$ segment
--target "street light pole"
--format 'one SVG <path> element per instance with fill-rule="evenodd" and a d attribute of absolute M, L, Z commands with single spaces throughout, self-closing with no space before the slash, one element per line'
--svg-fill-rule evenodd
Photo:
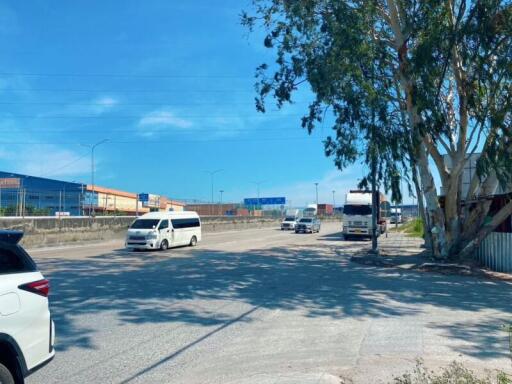
<path fill-rule="evenodd" d="M 94 152 L 96 148 L 96 147 L 109 141 L 109 139 L 104 139 L 92 145 L 80 144 L 83 146 L 91 149 L 91 189 L 92 191 L 90 203 L 90 209 L 89 214 L 90 216 L 94 216 L 94 204 L 95 182 L 94 178 L 95 168 Z"/>
<path fill-rule="evenodd" d="M 263 180 L 259 181 L 253 182 L 257 187 L 257 206 L 260 206 L 260 185 L 266 182 L 266 180 Z"/>
<path fill-rule="evenodd" d="M 214 195 L 214 175 L 218 173 L 223 171 L 223 169 L 216 169 L 218 170 L 210 171 L 204 171 L 209 174 L 210 174 L 211 182 L 211 204 L 210 215 L 213 216 Z"/>
<path fill-rule="evenodd" d="M 333 199 L 333 213 L 334 215 L 335 203 L 335 192 L 337 191 L 333 190 L 332 189 Z"/>
<path fill-rule="evenodd" d="M 313 184 L 315 184 L 316 194 L 316 204 L 318 210 L 318 185 L 319 183 L 317 182 L 315 183 Z"/>
<path fill-rule="evenodd" d="M 220 193 L 220 203 L 222 206 L 222 199 L 224 191 L 225 190 L 221 190 L 219 191 Z"/>

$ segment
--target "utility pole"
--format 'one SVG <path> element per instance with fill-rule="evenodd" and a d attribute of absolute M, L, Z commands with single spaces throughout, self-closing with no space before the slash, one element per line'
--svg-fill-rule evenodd
<path fill-rule="evenodd" d="M 104 139 L 92 145 L 82 144 L 81 145 L 85 147 L 90 148 L 91 152 L 91 184 L 92 194 L 90 203 L 90 207 L 89 214 L 94 217 L 94 198 L 95 192 L 94 175 L 95 169 L 94 152 L 96 147 L 110 140 L 108 139 Z"/>
<path fill-rule="evenodd" d="M 372 248 L 371 253 L 378 256 L 377 231 L 377 211 L 379 208 L 378 200 L 379 196 L 377 190 L 376 182 L 377 174 L 377 163 L 375 143 L 374 132 L 375 127 L 372 127 L 372 142 L 370 146 L 371 156 L 371 181 L 372 203 Z"/>
<path fill-rule="evenodd" d="M 333 196 L 333 210 L 334 212 L 335 204 L 335 192 L 337 191 L 333 190 L 332 192 Z"/>
<path fill-rule="evenodd" d="M 398 220 L 399 216 L 398 209 L 400 209 L 400 216 L 403 220 L 403 199 L 402 177 L 400 174 L 400 200 L 396 202 L 395 213 L 395 229 L 399 228 L 398 227 Z"/>
<path fill-rule="evenodd" d="M 266 182 L 266 180 L 263 180 L 259 181 L 253 182 L 257 187 L 257 206 L 260 206 L 260 185 Z"/>
<path fill-rule="evenodd" d="M 208 171 L 204 171 L 209 174 L 211 179 L 211 200 L 210 215 L 213 216 L 214 195 L 214 175 L 218 173 L 223 171 L 223 169 L 216 169 L 218 170 Z"/>
<path fill-rule="evenodd" d="M 404 201 L 403 186 L 402 182 L 403 180 L 401 177 L 400 181 L 401 197 L 400 205 L 401 207 L 401 214 L 400 216 L 402 220 L 402 224 L 403 223 L 404 213 Z"/>
<path fill-rule="evenodd" d="M 221 190 L 219 191 L 220 193 L 220 203 L 222 206 L 222 200 L 224 199 L 222 199 L 224 191 L 225 190 Z"/>
<path fill-rule="evenodd" d="M 316 194 L 316 204 L 318 210 L 318 184 L 320 183 L 316 182 L 313 184 L 315 184 Z"/>

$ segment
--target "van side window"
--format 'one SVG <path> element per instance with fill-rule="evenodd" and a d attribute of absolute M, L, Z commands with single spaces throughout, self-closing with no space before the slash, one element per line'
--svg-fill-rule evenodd
<path fill-rule="evenodd" d="M 185 218 L 181 219 L 172 219 L 171 221 L 174 229 L 179 229 L 195 227 L 199 227 L 200 226 L 200 222 L 198 218 Z"/>
<path fill-rule="evenodd" d="M 162 220 L 158 228 L 159 230 L 166 229 L 169 227 L 169 223 L 168 220 Z"/>

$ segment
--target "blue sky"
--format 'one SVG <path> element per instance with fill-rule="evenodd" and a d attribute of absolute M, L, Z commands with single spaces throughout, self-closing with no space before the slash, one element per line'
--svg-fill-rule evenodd
<path fill-rule="evenodd" d="M 315 200 L 315 182 L 319 182 L 320 202 L 332 202 L 332 190 L 336 190 L 336 200 L 340 203 L 346 190 L 353 188 L 365 171 L 360 163 L 341 173 L 335 169 L 332 160 L 324 157 L 322 141 L 330 130 L 329 124 L 310 135 L 300 128 L 300 119 L 310 97 L 307 90 L 298 95 L 296 104 L 278 111 L 272 105 L 265 116 L 256 112 L 254 106 L 254 68 L 273 59 L 272 53 L 262 47 L 262 33 L 249 34 L 239 23 L 239 14 L 250 3 L 237 0 L 210 1 L 194 0 L 180 2 L 159 0 L 139 1 L 93 1 L 51 2 L 35 1 L 3 1 L 0 5 L 0 132 L 0 169 L 73 181 L 90 182 L 90 152 L 85 146 L 107 138 L 109 142 L 98 147 L 96 159 L 96 184 L 130 191 L 163 194 L 175 198 L 210 200 L 210 178 L 205 171 L 223 169 L 215 178 L 215 199 L 220 189 L 224 189 L 224 201 L 236 201 L 257 195 L 255 181 L 261 181 L 261 196 L 285 196 L 295 205 L 303 205 Z"/>

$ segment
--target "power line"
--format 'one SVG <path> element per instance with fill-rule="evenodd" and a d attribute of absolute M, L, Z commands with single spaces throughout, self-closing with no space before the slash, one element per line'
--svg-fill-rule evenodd
<path fill-rule="evenodd" d="M 160 102 L 150 102 L 152 103 L 143 102 L 139 103 L 135 102 L 122 103 L 124 102 L 117 102 L 111 105 L 116 107 L 121 106 L 195 106 L 202 106 L 207 105 L 220 106 L 243 105 L 254 105 L 255 101 L 235 102 L 219 102 L 221 101 L 211 102 L 178 103 L 172 102 L 162 101 Z M 111 106 L 104 103 L 98 102 L 82 103 L 78 102 L 74 103 L 69 101 L 46 101 L 42 102 L 20 101 L 12 102 L 14 101 L 0 101 L 0 105 L 58 105 L 81 106 Z M 301 103 L 306 103 L 309 101 L 295 101 L 294 104 Z"/>
<path fill-rule="evenodd" d="M 108 142 L 111 144 L 171 144 L 194 143 L 206 143 L 229 142 L 247 142 L 262 141 L 266 142 L 279 141 L 286 141 L 311 140 L 311 137 L 299 136 L 301 137 L 271 137 L 263 138 L 259 137 L 253 138 L 245 138 L 233 139 L 229 138 L 209 139 L 172 140 L 168 139 L 149 140 L 142 138 L 135 140 L 112 140 Z M 76 145 L 78 142 L 66 141 L 9 141 L 11 142 L 4 141 L 0 141 L 0 145 Z"/>
<path fill-rule="evenodd" d="M 41 177 L 54 175 L 55 173 L 59 171 L 75 164 L 79 161 L 88 156 L 89 156 L 89 152 L 86 153 L 65 164 L 60 167 L 54 169 L 49 172 L 46 172 L 41 175 Z"/>
<path fill-rule="evenodd" d="M 170 93 L 241 93 L 254 94 L 254 90 L 248 89 L 199 89 L 195 90 L 187 89 L 160 90 L 156 89 L 107 89 L 68 89 L 70 88 L 63 89 L 41 88 L 17 88 L 5 87 L 4 90 L 20 92 L 58 92 L 99 93 L 101 92 L 108 93 Z"/>
<path fill-rule="evenodd" d="M 301 129 L 297 127 L 271 128 L 267 128 L 265 127 L 256 129 L 230 128 L 216 128 L 212 129 L 211 127 L 192 127 L 186 129 L 180 130 L 179 133 L 247 133 L 269 132 L 294 131 L 298 131 Z M 105 127 L 88 127 L 87 130 L 90 131 L 113 132 L 144 132 L 144 126 L 135 128 L 131 127 L 123 128 L 115 128 L 105 129 Z M 59 128 L 38 128 L 32 131 L 28 130 L 26 131 L 35 133 L 42 132 L 72 132 L 76 133 L 81 132 L 81 128 L 73 129 L 65 127 Z M 156 129 L 153 131 L 162 133 L 169 132 L 178 132 L 176 131 L 171 131 L 170 127 L 169 130 L 163 129 Z M 8 128 L 0 128 L 0 132 L 9 132 L 12 130 Z"/>
<path fill-rule="evenodd" d="M 175 115 L 169 116 L 156 114 L 143 116 L 139 115 L 82 115 L 84 116 L 76 115 L 6 115 L 0 116 L 0 118 L 7 119 L 101 119 L 139 119 L 143 118 L 154 119 L 164 118 L 189 119 L 230 119 L 247 118 L 252 119 L 259 118 L 257 119 L 273 117 L 302 117 L 304 114 L 258 114 L 255 110 L 254 115 Z"/>
<path fill-rule="evenodd" d="M 210 75 L 190 75 L 168 74 L 123 74 L 115 73 L 117 74 L 107 73 L 49 73 L 9 72 L 0 72 L 0 76 L 38 77 L 83 77 L 88 78 L 92 77 L 109 78 L 153 78 L 162 79 L 162 78 L 177 79 L 251 79 L 255 77 L 252 75 L 222 75 L 218 74 Z"/>

